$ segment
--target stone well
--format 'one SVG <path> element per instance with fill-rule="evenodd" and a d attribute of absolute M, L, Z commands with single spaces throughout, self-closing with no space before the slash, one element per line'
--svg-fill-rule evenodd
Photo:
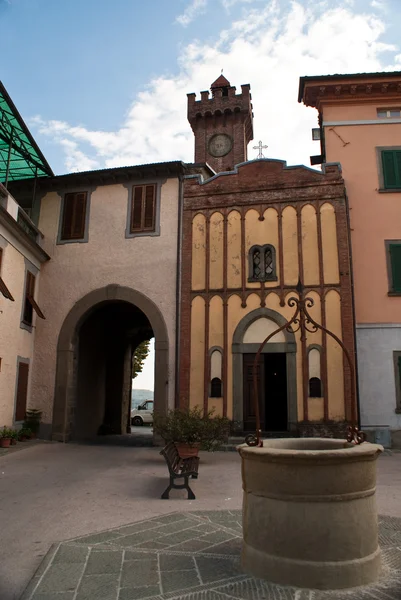
<path fill-rule="evenodd" d="M 315 589 L 337 589 L 367 584 L 376 581 L 380 574 L 381 565 L 375 496 L 376 476 L 376 459 L 383 450 L 382 446 L 366 443 L 355 445 L 339 439 L 305 438 L 264 440 L 262 448 L 243 445 L 237 447 L 242 459 L 243 503 L 243 535 L 242 566 L 246 572 L 275 583 Z"/>

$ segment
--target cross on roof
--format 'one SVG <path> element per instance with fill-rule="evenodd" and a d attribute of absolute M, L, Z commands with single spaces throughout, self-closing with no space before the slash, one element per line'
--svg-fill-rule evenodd
<path fill-rule="evenodd" d="M 263 145 L 262 141 L 259 141 L 258 145 L 253 147 L 253 149 L 258 150 L 259 150 L 259 153 L 257 157 L 258 159 L 265 158 L 263 153 L 263 149 L 269 148 L 268 147 L 267 145 Z"/>

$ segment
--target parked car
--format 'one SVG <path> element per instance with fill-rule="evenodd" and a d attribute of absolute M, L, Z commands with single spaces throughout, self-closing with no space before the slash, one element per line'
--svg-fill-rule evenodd
<path fill-rule="evenodd" d="M 131 410 L 131 426 L 141 426 L 148 423 L 150 424 L 153 423 L 153 408 L 154 402 L 151 400 L 146 400 L 139 405 L 136 409 Z"/>

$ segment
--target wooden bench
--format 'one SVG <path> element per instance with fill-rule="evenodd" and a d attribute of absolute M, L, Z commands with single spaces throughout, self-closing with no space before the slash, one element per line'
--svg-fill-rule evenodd
<path fill-rule="evenodd" d="M 160 453 L 165 459 L 168 466 L 170 477 L 170 484 L 161 496 L 161 499 L 169 499 L 169 493 L 171 489 L 186 489 L 188 492 L 188 499 L 194 500 L 195 496 L 189 485 L 189 477 L 198 478 L 199 457 L 181 458 L 174 443 L 175 442 L 169 442 Z M 184 483 L 179 484 L 175 483 L 175 479 L 184 479 Z"/>

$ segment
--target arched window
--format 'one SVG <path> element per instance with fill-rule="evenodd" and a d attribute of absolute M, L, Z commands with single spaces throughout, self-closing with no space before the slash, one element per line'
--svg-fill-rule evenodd
<path fill-rule="evenodd" d="M 251 248 L 249 252 L 249 274 L 248 281 L 252 282 L 269 281 L 277 281 L 276 270 L 276 258 L 274 245 L 266 244 L 262 246 L 256 245 Z"/>
<path fill-rule="evenodd" d="M 220 378 L 216 377 L 214 377 L 211 381 L 211 390 L 210 397 L 213 398 L 218 398 L 222 397 L 222 383 Z"/>
<path fill-rule="evenodd" d="M 309 397 L 318 397 L 318 398 L 322 397 L 322 389 L 321 382 L 320 378 L 316 377 L 313 377 L 309 379 Z"/>
<path fill-rule="evenodd" d="M 210 373 L 209 396 L 211 398 L 220 398 L 223 396 L 222 389 L 222 366 L 223 350 L 219 347 L 215 346 L 209 350 L 210 360 Z"/>

